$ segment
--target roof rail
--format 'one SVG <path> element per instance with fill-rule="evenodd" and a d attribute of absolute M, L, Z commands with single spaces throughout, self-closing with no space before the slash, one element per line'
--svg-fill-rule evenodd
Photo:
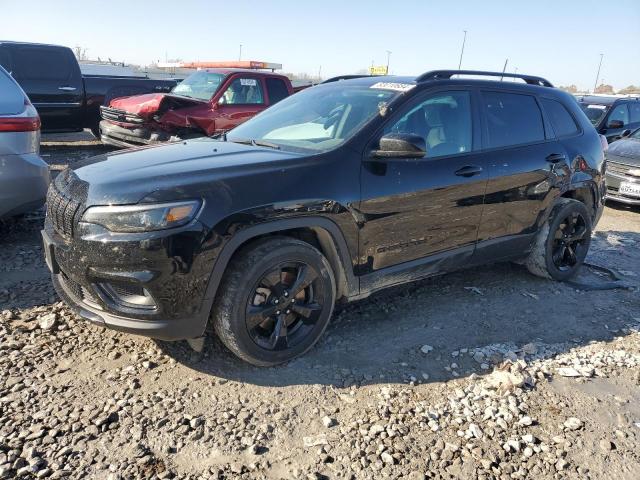
<path fill-rule="evenodd" d="M 416 81 L 418 83 L 427 81 L 443 79 L 449 79 L 455 75 L 466 75 L 483 76 L 500 77 L 519 78 L 523 80 L 528 84 L 549 87 L 553 87 L 553 85 L 547 80 L 541 77 L 521 74 L 502 72 L 477 71 L 471 70 L 435 70 L 426 72 L 417 77 Z"/>
<path fill-rule="evenodd" d="M 354 74 L 350 75 L 343 75 L 332 77 L 326 80 L 325 80 L 320 84 L 330 83 L 342 80 L 346 80 L 359 78 L 375 76 L 379 76 L 377 75 L 359 74 Z"/>

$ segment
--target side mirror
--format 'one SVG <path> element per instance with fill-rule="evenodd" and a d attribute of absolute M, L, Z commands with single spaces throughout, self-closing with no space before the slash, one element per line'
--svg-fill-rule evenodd
<path fill-rule="evenodd" d="M 426 143 L 423 137 L 415 134 L 407 133 L 390 133 L 380 138 L 379 145 L 379 149 L 372 152 L 373 156 L 377 157 L 392 158 L 423 158 L 426 154 Z"/>
<path fill-rule="evenodd" d="M 607 126 L 608 129 L 620 129 L 624 127 L 624 123 L 620 120 L 610 120 Z"/>
<path fill-rule="evenodd" d="M 632 132 L 630 129 L 625 129 L 621 134 L 621 138 L 624 138 L 630 136 Z"/>

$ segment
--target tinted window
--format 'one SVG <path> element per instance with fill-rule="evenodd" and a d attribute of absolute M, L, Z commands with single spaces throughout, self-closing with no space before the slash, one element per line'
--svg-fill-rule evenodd
<path fill-rule="evenodd" d="M 287 97 L 289 93 L 286 84 L 282 79 L 272 78 L 267 78 L 266 83 L 270 104 L 274 104 Z"/>
<path fill-rule="evenodd" d="M 229 105 L 238 104 L 262 104 L 264 101 L 261 83 L 258 79 L 252 78 L 236 78 L 231 84 L 220 99 L 220 103 Z"/>
<path fill-rule="evenodd" d="M 427 148 L 427 157 L 433 157 L 457 154 L 472 151 L 472 119 L 469 92 L 445 92 L 431 97 L 413 108 L 405 114 L 396 122 L 386 129 L 385 133 L 410 133 L 424 137 Z"/>
<path fill-rule="evenodd" d="M 16 83 L 4 69 L 0 68 L 0 92 L 2 93 L 0 96 L 0 115 L 13 115 L 21 113 L 25 110 L 25 99 L 23 93 Z"/>
<path fill-rule="evenodd" d="M 14 50 L 13 59 L 14 77 L 27 80 L 65 80 L 70 77 L 71 71 L 70 59 L 66 51 L 53 48 L 49 49 L 35 48 L 21 48 Z"/>
<path fill-rule="evenodd" d="M 574 119 L 564 105 L 557 101 L 549 99 L 540 99 L 547 116 L 550 120 L 557 137 L 571 135 L 579 132 L 579 128 Z"/>
<path fill-rule="evenodd" d="M 629 106 L 630 118 L 630 123 L 640 123 L 640 101 L 634 101 L 636 102 L 629 103 L 628 108 Z"/>
<path fill-rule="evenodd" d="M 617 105 L 612 109 L 608 119 L 607 124 L 610 124 L 613 120 L 621 121 L 625 127 L 629 122 L 629 112 L 627 104 L 623 103 Z"/>
<path fill-rule="evenodd" d="M 545 139 L 543 122 L 540 110 L 534 97 L 526 95 L 497 92 L 483 92 L 484 111 L 487 122 L 489 147 L 500 147 L 537 142 Z"/>
<path fill-rule="evenodd" d="M 9 53 L 8 50 L 0 46 L 0 65 L 4 68 L 9 72 L 13 71 L 12 70 Z"/>

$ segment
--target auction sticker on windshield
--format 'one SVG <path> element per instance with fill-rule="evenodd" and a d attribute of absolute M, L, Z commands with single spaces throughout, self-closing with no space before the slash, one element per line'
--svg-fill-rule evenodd
<path fill-rule="evenodd" d="M 242 86 L 256 86 L 257 84 L 256 80 L 254 79 L 240 79 L 240 82 Z"/>
<path fill-rule="evenodd" d="M 592 109 L 605 110 L 607 107 L 605 105 L 601 105 L 591 104 L 587 106 L 587 108 Z"/>
<path fill-rule="evenodd" d="M 374 84 L 369 88 L 376 89 L 392 90 L 396 91 L 405 92 L 410 90 L 416 86 L 415 84 L 398 83 L 388 82 L 379 82 Z"/>

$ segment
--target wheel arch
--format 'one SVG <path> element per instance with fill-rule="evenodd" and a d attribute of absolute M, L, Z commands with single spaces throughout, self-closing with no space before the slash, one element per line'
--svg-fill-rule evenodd
<path fill-rule="evenodd" d="M 596 218 L 598 205 L 597 203 L 596 186 L 591 182 L 579 182 L 581 183 L 571 184 L 568 189 L 561 194 L 559 198 L 568 198 L 580 201 L 586 206 L 591 216 L 592 223 Z"/>
<path fill-rule="evenodd" d="M 205 307 L 210 309 L 218 292 L 221 281 L 230 261 L 238 251 L 252 242 L 273 236 L 287 236 L 299 239 L 308 243 L 319 249 L 328 260 L 334 272 L 336 281 L 337 299 L 346 298 L 359 294 L 359 283 L 354 274 L 351 259 L 345 238 L 337 225 L 332 221 L 322 217 L 305 217 L 301 218 L 277 220 L 248 227 L 237 232 L 222 249 L 214 265 L 207 288 L 206 299 L 208 303 Z"/>

